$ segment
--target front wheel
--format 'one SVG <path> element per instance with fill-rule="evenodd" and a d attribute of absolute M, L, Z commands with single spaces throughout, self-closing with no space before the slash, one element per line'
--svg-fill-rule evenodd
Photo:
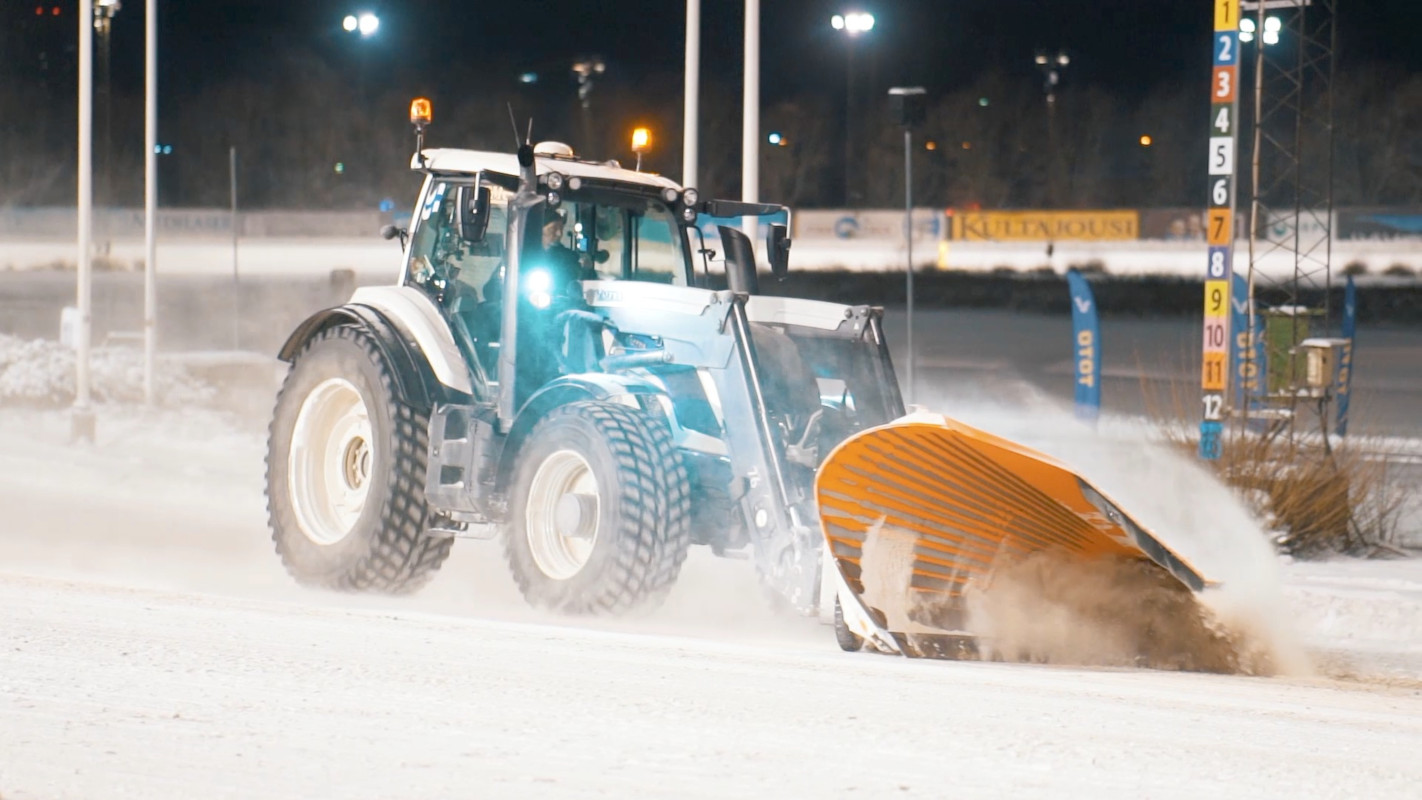
<path fill-rule="evenodd" d="M 315 336 L 297 357 L 280 391 L 270 431 L 267 464 L 268 511 L 275 547 L 289 573 L 301 584 L 356 591 L 409 592 L 423 585 L 448 556 L 453 540 L 426 535 L 428 510 L 424 494 L 428 410 L 415 407 L 399 394 L 390 369 L 370 335 L 350 327 L 335 327 Z"/>
<path fill-rule="evenodd" d="M 846 652 L 857 652 L 864 648 L 864 639 L 849 628 L 844 618 L 843 606 L 837 596 L 834 601 L 834 616 L 833 621 L 836 640 L 840 648 Z"/>
<path fill-rule="evenodd" d="M 518 453 L 505 545 L 510 569 L 524 597 L 534 606 L 572 614 L 613 613 L 659 604 L 676 579 L 690 544 L 690 482 L 665 422 L 642 411 L 615 403 L 586 401 L 556 408 L 537 424 Z"/>

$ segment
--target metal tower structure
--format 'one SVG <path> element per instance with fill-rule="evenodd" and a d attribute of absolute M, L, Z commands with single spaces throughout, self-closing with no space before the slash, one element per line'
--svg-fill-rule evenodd
<path fill-rule="evenodd" d="M 1252 119 L 1251 140 L 1248 144 L 1251 196 L 1246 223 L 1248 238 L 1247 287 L 1236 284 L 1236 341 L 1235 406 L 1243 418 L 1269 416 L 1274 420 L 1274 432 L 1293 434 L 1301 404 L 1315 408 L 1323 424 L 1331 394 L 1327 388 L 1307 390 L 1301 342 L 1322 335 L 1329 322 L 1332 283 L 1331 248 L 1333 232 L 1333 92 L 1336 39 L 1335 16 L 1337 0 L 1241 0 L 1240 30 L 1243 60 L 1251 69 L 1242 104 Z"/>

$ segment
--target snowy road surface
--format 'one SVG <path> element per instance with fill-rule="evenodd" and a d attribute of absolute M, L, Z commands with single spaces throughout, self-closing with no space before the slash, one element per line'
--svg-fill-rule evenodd
<path fill-rule="evenodd" d="M 269 550 L 260 489 L 261 435 L 246 429 L 222 429 L 200 415 L 102 415 L 97 447 L 64 447 L 64 415 L 0 412 L 0 797 L 5 798 L 386 797 L 1199 797 L 1416 797 L 1422 779 L 1422 692 L 1414 658 L 1421 640 L 1422 573 L 1414 562 L 1289 565 L 1286 588 L 1308 639 L 1351 655 L 1387 656 L 1398 669 L 1346 681 L 1327 677 L 1258 678 L 980 663 L 924 662 L 838 652 L 827 628 L 766 613 L 747 564 L 694 557 L 666 608 L 644 621 L 585 623 L 542 617 L 521 606 L 491 545 L 464 541 L 429 590 L 414 598 L 352 597 L 294 589 Z"/>

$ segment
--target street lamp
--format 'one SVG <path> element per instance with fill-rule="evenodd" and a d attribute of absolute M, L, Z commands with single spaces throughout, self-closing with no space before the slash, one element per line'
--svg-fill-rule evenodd
<path fill-rule="evenodd" d="M 1282 21 L 1279 17 L 1269 16 L 1264 21 L 1264 30 L 1261 39 L 1265 45 L 1279 44 L 1282 27 Z M 1240 20 L 1239 39 L 1241 43 L 1248 43 L 1254 41 L 1259 26 L 1253 18 L 1245 17 Z"/>
<path fill-rule="evenodd" d="M 875 19 L 872 14 L 859 12 L 842 14 L 837 14 L 832 17 L 831 24 L 835 30 L 843 30 L 852 36 L 872 30 L 875 23 Z"/>
<path fill-rule="evenodd" d="M 1047 184 L 1048 204 L 1055 207 L 1058 203 L 1057 179 L 1058 153 L 1055 128 L 1056 89 L 1060 83 L 1062 74 L 1071 61 L 1069 57 L 1064 51 L 1060 50 L 1054 55 L 1038 51 L 1033 60 L 1043 75 L 1043 86 L 1047 107 L 1049 165 L 1047 172 Z"/>
<path fill-rule="evenodd" d="M 862 34 L 872 31 L 876 21 L 872 14 L 864 12 L 849 12 L 842 14 L 834 14 L 831 19 L 831 28 L 845 33 L 847 44 L 846 71 L 846 98 L 845 109 L 844 200 L 846 208 L 851 205 L 852 165 L 854 161 L 852 127 L 853 114 L 854 56 L 854 41 Z"/>
<path fill-rule="evenodd" d="M 584 133 L 584 147 L 591 153 L 596 153 L 591 117 L 591 103 L 590 96 L 594 85 L 593 78 L 604 74 L 606 66 L 602 59 L 594 56 L 577 61 L 572 66 L 572 72 L 576 77 L 578 85 L 578 96 L 582 110 Z"/>
<path fill-rule="evenodd" d="M 379 30 L 380 21 L 378 16 L 370 12 L 362 12 L 356 15 L 347 15 L 343 20 L 343 29 L 348 32 L 357 33 L 363 38 L 367 38 L 375 34 Z"/>
<path fill-rule="evenodd" d="M 1055 102 L 1055 90 L 1061 79 L 1061 74 L 1070 63 L 1070 58 L 1063 50 L 1054 55 L 1038 52 L 1035 56 L 1035 63 L 1044 74 L 1044 90 L 1049 106 Z"/>
<path fill-rule="evenodd" d="M 112 19 L 121 9 L 121 0 L 93 0 L 93 28 L 98 35 L 101 75 L 100 86 L 102 122 L 102 178 L 99 194 L 99 206 L 104 209 L 102 231 L 105 235 L 104 252 L 108 252 L 111 247 L 108 239 L 110 214 L 107 210 L 113 205 L 112 190 L 112 143 L 111 40 Z"/>
<path fill-rule="evenodd" d="M 891 108 L 898 124 L 902 127 L 904 135 L 905 177 L 905 220 L 904 224 L 906 260 L 906 315 L 908 355 L 907 386 L 908 403 L 912 406 L 915 390 L 915 356 L 913 335 L 914 329 L 913 321 L 914 291 L 912 200 L 912 129 L 926 121 L 926 90 L 921 87 L 894 87 L 889 90 Z"/>

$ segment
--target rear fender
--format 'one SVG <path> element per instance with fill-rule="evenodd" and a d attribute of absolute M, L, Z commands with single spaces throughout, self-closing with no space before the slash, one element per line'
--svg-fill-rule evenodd
<path fill-rule="evenodd" d="M 421 408 L 431 408 L 437 402 L 451 399 L 452 394 L 435 378 L 423 353 L 392 321 L 379 311 L 363 305 L 349 304 L 319 311 L 301 323 L 279 350 L 278 358 L 292 363 L 310 340 L 329 328 L 344 326 L 357 328 L 368 334 L 378 347 L 384 360 L 390 367 L 400 397 Z"/>

